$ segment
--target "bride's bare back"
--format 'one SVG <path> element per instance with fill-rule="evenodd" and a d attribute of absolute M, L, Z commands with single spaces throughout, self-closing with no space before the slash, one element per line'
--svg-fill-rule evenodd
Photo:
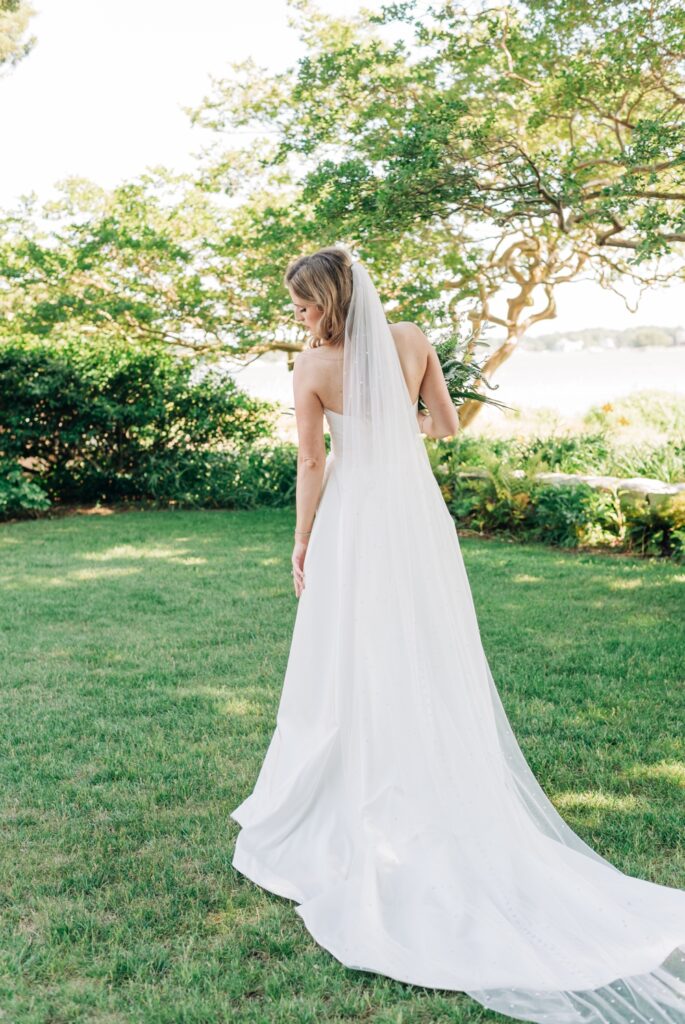
<path fill-rule="evenodd" d="M 389 325 L 396 346 L 408 392 L 414 403 L 420 395 L 431 413 L 434 424 L 445 423 L 446 433 L 454 431 L 454 409 L 436 352 L 422 331 L 413 323 L 402 322 Z M 308 418 L 308 413 L 318 411 L 320 415 L 324 409 L 341 414 L 343 410 L 343 348 L 326 344 L 303 350 L 295 359 L 296 370 L 294 384 L 297 419 L 300 423 Z"/>

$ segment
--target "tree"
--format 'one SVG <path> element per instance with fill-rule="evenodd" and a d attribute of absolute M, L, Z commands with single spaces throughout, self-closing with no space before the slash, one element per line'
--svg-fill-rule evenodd
<path fill-rule="evenodd" d="M 9 68 L 13 67 L 32 50 L 36 42 L 36 38 L 32 35 L 29 39 L 24 39 L 30 18 L 35 14 L 35 10 L 22 0 L 0 0 L 0 76 Z"/>
<path fill-rule="evenodd" d="M 185 177 L 159 169 L 142 174 L 138 181 L 124 183 L 109 192 L 83 179 L 72 178 L 60 183 L 60 197 L 38 206 L 34 196 L 22 199 L 16 209 L 0 216 L 0 338 L 51 338 L 58 342 L 91 337 L 121 339 L 141 346 L 161 342 L 183 354 L 208 352 L 228 344 L 224 326 L 231 319 L 226 312 L 226 292 L 213 271 L 213 247 L 224 233 L 221 212 L 208 196 L 198 191 Z"/>
<path fill-rule="evenodd" d="M 243 364 L 245 352 L 259 353 L 270 347 L 280 347 L 293 355 L 303 347 L 290 317 L 279 327 L 274 324 L 273 309 L 283 302 L 282 266 L 271 266 L 261 258 L 262 248 L 258 241 L 250 250 L 248 214 L 241 209 L 226 211 L 218 196 L 196 185 L 189 177 L 158 166 L 108 191 L 87 180 L 73 177 L 58 183 L 59 198 L 40 204 L 34 194 L 20 199 L 14 209 L 0 213 L 0 339 L 42 338 L 58 343 L 91 336 L 143 346 L 161 341 L 180 355 L 232 358 Z M 252 205 L 248 213 L 263 231 L 268 218 L 258 218 Z"/>
<path fill-rule="evenodd" d="M 266 332 L 284 321 L 288 301 L 262 287 L 265 278 L 278 279 L 285 260 L 305 248 L 338 239 L 354 247 L 375 269 L 384 297 L 398 316 L 433 319 L 436 326 L 448 325 L 468 307 L 475 343 L 488 321 L 504 328 L 507 336 L 486 362 L 485 373 L 493 373 L 512 353 L 531 324 L 554 317 L 556 287 L 584 276 L 623 294 L 633 285 L 641 289 L 681 274 L 685 229 L 685 12 L 675 0 L 592 0 L 544 0 L 463 6 L 444 0 L 419 17 L 413 0 L 345 19 L 326 17 L 306 0 L 294 0 L 293 6 L 308 53 L 296 66 L 275 76 L 248 62 L 235 66 L 230 79 L 214 81 L 214 91 L 191 116 L 217 131 L 217 146 L 207 156 L 200 183 L 230 196 L 236 208 L 233 231 L 222 250 L 225 257 L 240 260 L 242 295 L 261 294 L 262 336 L 250 350 L 261 350 Z M 224 146 L 224 132 L 254 132 L 249 151 Z M 462 423 L 468 423 L 479 407 L 468 402 L 461 410 Z"/>

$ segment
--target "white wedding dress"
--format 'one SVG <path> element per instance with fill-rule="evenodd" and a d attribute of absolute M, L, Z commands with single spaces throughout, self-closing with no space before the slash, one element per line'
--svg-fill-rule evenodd
<path fill-rule="evenodd" d="M 685 891 L 627 876 L 587 845 L 560 817 L 531 772 L 513 734 L 487 664 L 454 524 L 432 472 L 381 305 L 365 269 L 355 262 L 353 305 L 345 344 L 344 413 L 326 412 L 332 444 L 304 566 L 305 588 L 300 596 L 275 730 L 252 793 L 230 815 L 241 826 L 232 865 L 259 886 L 297 902 L 296 910 L 316 942 L 350 968 L 375 972 L 416 985 L 466 992 L 480 1004 L 514 1018 L 546 1024 L 677 1024 L 685 1023 Z"/>

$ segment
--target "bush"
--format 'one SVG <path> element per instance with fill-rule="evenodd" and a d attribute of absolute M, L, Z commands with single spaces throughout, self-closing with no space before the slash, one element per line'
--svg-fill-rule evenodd
<path fill-rule="evenodd" d="M 89 341 L 52 346 L 38 342 L 27 343 L 9 342 L 0 345 L 0 457 L 30 464 L 48 497 L 54 501 L 135 500 L 150 496 L 143 467 L 155 464 L 158 469 L 166 457 L 172 466 L 194 454 L 198 466 L 201 454 L 221 448 L 236 451 L 271 433 L 272 407 L 241 392 L 232 378 L 209 375 L 193 382 L 193 363 L 175 358 L 160 346 L 137 347 L 118 342 Z"/>
<path fill-rule="evenodd" d="M 498 533 L 540 540 L 552 545 L 568 547 L 605 544 L 615 545 L 622 539 L 624 523 L 620 502 L 615 491 L 597 491 L 581 481 L 573 485 L 546 485 L 502 466 L 489 468 L 484 477 L 455 477 L 452 481 L 442 480 L 440 489 L 457 524 L 482 533 Z"/>
<path fill-rule="evenodd" d="M 636 445 L 628 446 L 616 452 L 613 462 L 615 475 L 626 477 L 645 477 L 670 482 L 679 482 L 685 480 L 685 443 L 681 442 L 656 445 Z"/>
<path fill-rule="evenodd" d="M 552 472 L 600 474 L 609 472 L 608 468 L 612 463 L 613 453 L 605 435 L 597 433 L 575 435 L 553 435 L 543 438 L 533 438 L 526 443 L 520 445 L 520 460 L 522 469 L 538 464 Z"/>
<path fill-rule="evenodd" d="M 685 405 L 681 396 L 665 392 L 643 390 L 593 408 L 585 415 L 585 422 L 590 426 L 604 430 L 627 427 L 650 428 L 668 436 L 685 436 Z"/>
<path fill-rule="evenodd" d="M 627 548 L 643 555 L 667 556 L 681 561 L 685 556 L 685 494 L 681 493 L 660 504 L 656 509 L 643 500 L 634 503 L 626 510 L 626 520 L 625 541 Z"/>
<path fill-rule="evenodd" d="M 295 502 L 297 463 L 297 447 L 291 444 L 273 445 L 259 443 L 253 447 L 234 452 L 178 452 L 161 456 L 153 455 L 143 460 L 139 468 L 139 488 L 154 502 L 163 505 L 173 504 L 182 507 L 236 508 L 251 508 L 259 506 L 287 507 Z"/>
<path fill-rule="evenodd" d="M 35 481 L 28 479 L 21 467 L 16 461 L 5 459 L 0 459 L 0 518 L 5 518 L 30 515 L 36 512 L 45 510 L 50 507 L 50 500 L 41 486 Z"/>
<path fill-rule="evenodd" d="M 458 524 L 484 533 L 499 532 L 517 534 L 525 532 L 531 521 L 531 493 L 533 486 L 530 480 L 513 475 L 505 466 L 487 468 L 487 475 L 482 479 L 470 479 L 455 482 L 453 489 L 448 490 L 443 483 L 442 491 L 451 513 Z"/>
<path fill-rule="evenodd" d="M 428 440 L 427 448 L 435 474 L 449 478 L 463 469 L 486 467 L 497 462 L 505 465 L 511 470 L 522 470 L 529 474 L 538 471 L 624 476 L 646 476 L 674 482 L 685 480 L 685 444 L 680 437 L 670 442 L 621 445 L 608 433 L 592 432 L 577 435 L 555 434 L 545 437 L 534 437 L 527 440 L 477 437 L 464 434 L 448 440 Z"/>
<path fill-rule="evenodd" d="M 460 433 L 449 439 L 426 439 L 426 448 L 434 470 L 440 469 L 450 476 L 464 468 L 478 468 L 499 463 L 511 464 L 511 468 L 519 468 L 515 458 L 511 458 L 515 443 L 506 439 L 491 439 L 465 433 Z"/>
<path fill-rule="evenodd" d="M 623 518 L 620 503 L 615 493 L 596 490 L 581 482 L 575 485 L 540 486 L 535 489 L 532 496 L 533 508 L 533 525 L 531 533 L 534 537 L 552 545 L 574 547 L 584 544 L 615 543 L 621 537 Z"/>
<path fill-rule="evenodd" d="M 655 507 L 643 500 L 631 503 L 624 508 L 614 490 L 596 490 L 584 483 L 552 485 L 540 483 L 500 467 L 498 472 L 489 471 L 484 478 L 458 478 L 440 483 L 442 493 L 458 526 L 484 533 L 502 533 L 514 537 L 536 539 L 555 546 L 572 547 L 619 546 L 642 555 L 670 557 L 681 560 L 685 557 L 685 492 L 665 500 Z"/>

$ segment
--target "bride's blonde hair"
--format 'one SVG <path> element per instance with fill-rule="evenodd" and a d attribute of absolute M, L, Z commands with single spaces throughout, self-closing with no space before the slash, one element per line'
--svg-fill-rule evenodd
<path fill-rule="evenodd" d="M 319 337 L 311 341 L 312 347 L 316 347 L 323 341 L 336 345 L 343 345 L 345 324 L 352 295 L 352 256 L 343 246 L 323 247 L 314 253 L 296 258 L 287 266 L 284 281 L 301 300 L 319 305 L 323 311 L 319 326 Z"/>

